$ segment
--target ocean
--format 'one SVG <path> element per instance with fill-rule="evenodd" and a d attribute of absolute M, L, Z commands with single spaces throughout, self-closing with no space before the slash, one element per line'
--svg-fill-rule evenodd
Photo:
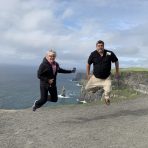
<path fill-rule="evenodd" d="M 35 100 L 40 98 L 40 89 L 39 80 L 37 77 L 37 71 L 38 67 L 25 66 L 7 65 L 0 65 L 0 109 L 24 109 L 32 107 L 33 103 Z M 65 104 L 76 104 L 80 94 L 80 88 L 77 84 L 77 82 L 72 81 L 76 74 L 58 74 L 57 79 L 57 84 L 58 92 L 59 96 L 64 85 L 66 92 L 66 96 L 65 98 L 59 97 L 58 102 L 56 103 L 48 102 L 43 106 L 51 106 Z"/>

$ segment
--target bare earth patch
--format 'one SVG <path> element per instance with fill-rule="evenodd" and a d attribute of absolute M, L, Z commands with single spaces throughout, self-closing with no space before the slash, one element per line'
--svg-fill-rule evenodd
<path fill-rule="evenodd" d="M 104 104 L 83 105 L 65 106 L 53 108 L 43 107 L 34 112 L 33 113 L 31 108 L 24 110 L 15 110 L 11 111 L 5 110 L 0 110 L 0 147 L 3 148 L 147 148 L 148 146 L 148 98 L 146 95 L 145 97 L 132 100 L 128 100 L 120 102 L 115 102 L 108 106 Z"/>

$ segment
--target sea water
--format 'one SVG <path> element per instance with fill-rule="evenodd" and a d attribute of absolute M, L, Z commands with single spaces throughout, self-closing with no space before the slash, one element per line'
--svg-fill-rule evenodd
<path fill-rule="evenodd" d="M 38 67 L 28 66 L 4 65 L 0 65 L 0 109 L 21 109 L 30 108 L 35 100 L 40 98 L 40 89 L 39 80 L 37 77 L 37 73 Z M 77 86 L 77 82 L 72 81 L 72 80 L 75 76 L 75 74 L 58 74 L 57 77 L 57 86 L 59 98 L 57 103 L 53 103 L 49 102 L 44 105 L 45 106 L 50 106 L 64 104 L 76 104 L 80 94 L 80 86 Z M 61 89 L 62 91 L 63 86 L 65 87 L 66 91 L 66 97 L 60 97 Z"/>

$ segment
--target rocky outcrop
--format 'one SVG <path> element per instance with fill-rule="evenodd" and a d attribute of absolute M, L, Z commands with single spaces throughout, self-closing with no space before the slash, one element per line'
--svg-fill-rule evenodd
<path fill-rule="evenodd" d="M 148 72 L 131 72 L 123 71 L 122 73 L 121 71 L 121 76 L 119 80 L 114 79 L 114 77 L 115 76 L 111 75 L 112 79 L 112 88 L 115 90 L 120 90 L 125 89 L 134 90 L 141 93 L 148 94 Z M 81 92 L 79 100 L 86 100 L 87 102 L 91 102 L 96 100 L 100 100 L 103 96 L 103 92 L 104 92 L 102 88 L 100 88 L 95 92 L 88 92 L 84 89 L 87 82 L 86 78 L 86 74 L 84 73 L 78 73 L 75 78 L 74 80 L 80 81 L 78 82 L 82 85 L 81 90 Z M 110 97 L 113 97 L 117 95 L 115 94 L 111 94 L 112 96 Z M 122 97 L 124 97 L 123 95 Z"/>
<path fill-rule="evenodd" d="M 104 92 L 102 88 L 100 88 L 95 92 L 92 91 L 88 92 L 86 91 L 83 85 L 82 84 L 81 92 L 79 100 L 82 101 L 82 100 L 86 100 L 86 102 L 90 102 L 100 100 L 102 98 L 103 92 Z"/>
<path fill-rule="evenodd" d="M 126 84 L 131 87 L 135 90 L 145 94 L 148 94 L 148 72 L 129 72 L 125 74 L 124 79 L 125 84 Z"/>

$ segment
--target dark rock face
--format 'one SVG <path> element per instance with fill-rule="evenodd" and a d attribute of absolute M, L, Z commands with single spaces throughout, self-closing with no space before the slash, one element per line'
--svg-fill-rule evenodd
<path fill-rule="evenodd" d="M 101 88 L 100 88 L 95 92 L 89 91 L 91 92 L 86 91 L 84 87 L 82 87 L 81 90 L 81 92 L 79 100 L 81 101 L 86 100 L 86 102 L 90 102 L 100 100 L 102 97 L 104 90 Z"/>
<path fill-rule="evenodd" d="M 145 94 L 148 94 L 148 72 L 130 72 L 126 74 L 126 78 L 125 76 L 124 79 L 125 84 L 126 84 L 131 87 L 135 90 Z"/>

